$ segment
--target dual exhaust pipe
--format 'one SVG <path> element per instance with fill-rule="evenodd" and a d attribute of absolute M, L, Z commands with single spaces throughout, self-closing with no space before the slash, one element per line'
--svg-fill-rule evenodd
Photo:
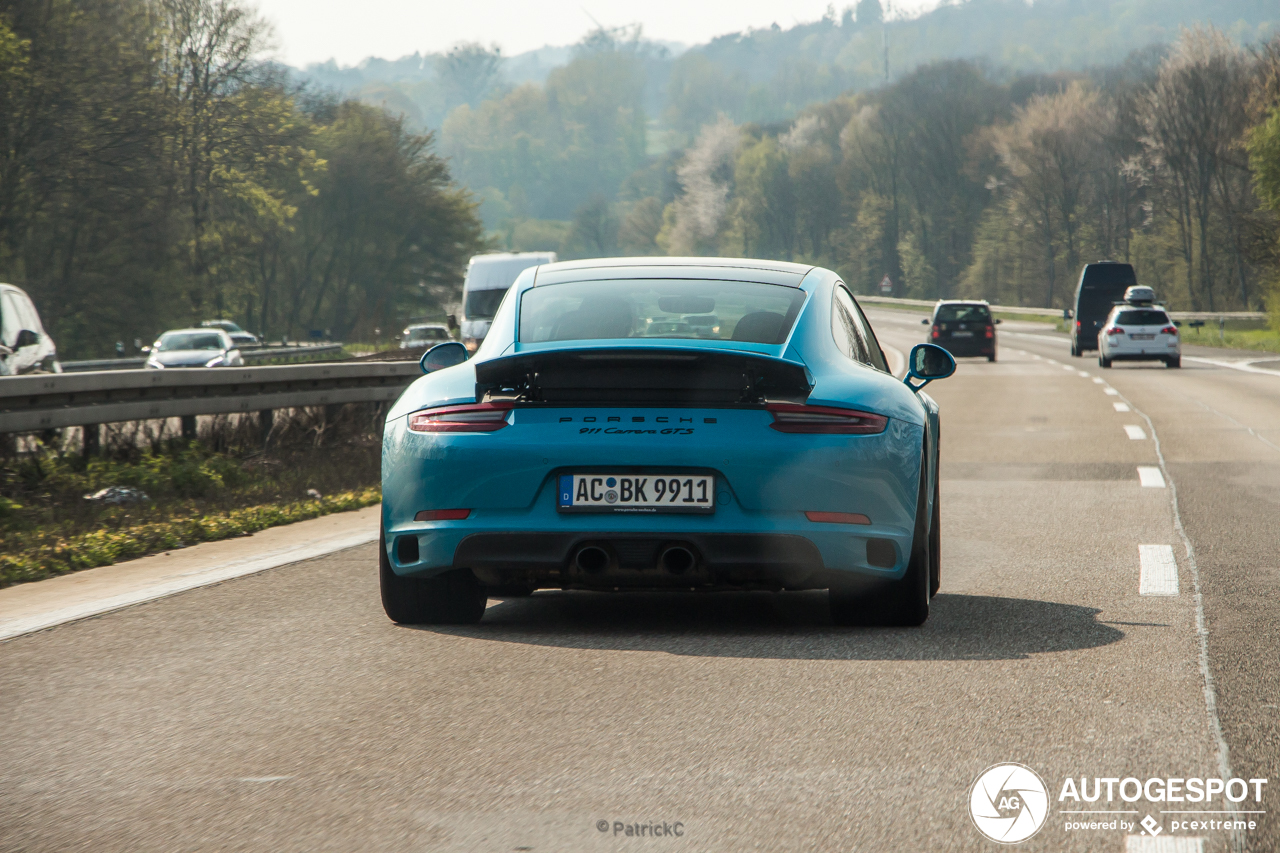
<path fill-rule="evenodd" d="M 698 561 L 691 548 L 678 544 L 665 546 L 661 551 L 657 561 L 657 568 L 674 575 L 681 575 L 693 568 Z M 588 545 L 578 549 L 573 559 L 574 565 L 582 572 L 588 574 L 598 574 L 606 570 L 613 561 L 611 554 L 601 546 Z"/>

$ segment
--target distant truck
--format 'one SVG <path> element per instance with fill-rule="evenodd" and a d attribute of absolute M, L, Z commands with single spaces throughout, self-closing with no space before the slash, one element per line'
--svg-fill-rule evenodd
<path fill-rule="evenodd" d="M 1112 261 L 1102 261 L 1087 264 L 1083 267 L 1075 295 L 1070 333 L 1071 355 L 1077 357 L 1089 350 L 1099 350 L 1098 334 L 1115 304 L 1123 301 L 1126 290 L 1137 285 L 1136 275 L 1131 264 Z"/>
<path fill-rule="evenodd" d="M 493 317 L 505 294 L 522 271 L 530 267 L 557 262 L 557 255 L 553 252 L 527 252 L 523 253 L 498 253 L 479 255 L 471 258 L 464 283 L 460 334 L 462 343 L 473 353 L 488 333 Z"/>

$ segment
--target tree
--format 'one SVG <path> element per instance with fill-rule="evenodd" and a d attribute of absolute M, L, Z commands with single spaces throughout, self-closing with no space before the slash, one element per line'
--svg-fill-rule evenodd
<path fill-rule="evenodd" d="M 443 91 L 446 110 L 462 103 L 474 107 L 490 95 L 502 80 L 501 69 L 502 63 L 501 48 L 496 45 L 486 48 L 478 43 L 464 42 L 453 46 L 444 55 L 437 58 L 435 64 L 440 86 Z"/>

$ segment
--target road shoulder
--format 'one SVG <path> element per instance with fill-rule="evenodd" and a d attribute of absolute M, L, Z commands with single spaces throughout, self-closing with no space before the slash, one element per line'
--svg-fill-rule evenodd
<path fill-rule="evenodd" d="M 272 528 L 245 537 L 206 543 L 40 581 L 0 589 L 0 641 L 193 589 L 365 544 L 377 538 L 380 504 Z"/>

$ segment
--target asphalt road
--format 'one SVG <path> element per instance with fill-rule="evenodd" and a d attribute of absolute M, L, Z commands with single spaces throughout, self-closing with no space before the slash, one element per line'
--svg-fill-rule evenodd
<path fill-rule="evenodd" d="M 1185 361 L 1181 372 L 1137 365 L 1106 369 L 1068 356 L 1063 338 L 1005 323 L 999 362 L 964 360 L 957 376 L 929 387 L 943 407 L 943 581 L 929 620 L 920 630 L 840 629 L 829 625 L 823 594 L 617 595 L 550 592 L 492 603 L 480 626 L 412 629 L 388 623 L 379 608 L 374 546 L 364 546 L 0 643 L 0 851 L 300 850 L 517 851 L 707 850 L 993 850 L 967 814 L 969 785 L 997 762 L 1025 763 L 1046 780 L 1053 809 L 1043 829 L 1019 850 L 1142 850 L 1141 829 L 1069 830 L 1058 791 L 1067 777 L 1219 777 L 1225 763 L 1243 779 L 1276 776 L 1279 641 L 1272 622 L 1280 579 L 1280 378 Z M 1140 545 L 1170 545 L 1178 566 L 1178 595 L 1140 595 Z M 1175 832 L 1160 805 L 1115 800 L 1106 819 L 1159 819 L 1165 841 L 1199 837 L 1210 852 L 1231 849 L 1228 832 Z M 904 350 L 923 336 L 916 316 L 878 310 L 871 315 L 884 340 Z M 1258 851 L 1280 848 L 1280 822 L 1262 813 L 1243 843 Z M 1198 568 L 1215 709 L 1206 700 L 1193 569 Z M 1162 469 L 1151 428 L 1165 459 L 1166 488 L 1140 486 L 1138 466 Z M 1194 547 L 1194 567 L 1178 530 L 1179 520 Z"/>

